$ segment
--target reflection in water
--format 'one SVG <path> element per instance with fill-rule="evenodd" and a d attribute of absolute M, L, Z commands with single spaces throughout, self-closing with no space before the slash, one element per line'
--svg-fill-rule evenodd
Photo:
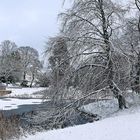
<path fill-rule="evenodd" d="M 5 108 L 10 108 L 12 106 L 5 106 Z"/>
<path fill-rule="evenodd" d="M 11 99 L 9 98 L 3 98 L 0 100 L 7 101 L 11 101 Z"/>
<path fill-rule="evenodd" d="M 46 106 L 42 103 L 43 104 L 38 104 L 24 105 L 19 105 L 16 109 L 6 110 L 0 110 L 1 111 L 6 115 L 4 116 L 9 116 L 14 114 L 15 115 L 22 115 L 23 113 L 27 113 L 32 111 L 36 111 L 42 109 L 46 108 L 44 107 Z M 6 108 L 10 108 L 12 106 L 5 106 Z"/>

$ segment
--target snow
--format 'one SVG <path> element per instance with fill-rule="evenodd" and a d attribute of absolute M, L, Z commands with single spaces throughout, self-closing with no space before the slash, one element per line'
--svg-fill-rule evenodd
<path fill-rule="evenodd" d="M 19 88 L 13 87 L 9 87 L 6 89 L 12 91 L 12 93 L 11 94 L 4 96 L 7 97 L 12 97 L 27 98 L 42 98 L 42 95 L 40 94 L 34 94 L 41 91 L 43 91 L 47 88 L 40 88 L 42 87 L 36 88 Z"/>
<path fill-rule="evenodd" d="M 84 111 L 85 112 L 93 114 L 97 114 L 98 116 L 102 118 L 106 118 L 107 117 L 111 115 L 109 114 L 112 114 L 119 110 L 118 103 L 116 99 L 111 99 L 113 100 L 105 100 L 92 103 L 89 104 L 81 107 L 80 110 Z"/>
<path fill-rule="evenodd" d="M 29 135 L 25 138 L 21 139 L 24 140 L 33 140 L 31 139 L 38 140 L 88 140 L 140 140 L 140 131 L 139 127 L 140 123 L 140 100 L 138 97 L 137 100 L 139 99 L 139 103 L 131 105 L 129 109 L 122 110 L 118 110 L 118 104 L 116 99 L 109 100 L 105 100 L 92 103 L 85 106 L 82 106 L 80 109 L 90 113 L 97 114 L 103 118 L 99 121 L 94 122 L 83 125 L 76 126 L 63 129 L 56 130 L 45 132 L 36 133 L 35 135 Z M 130 99 L 127 98 L 127 103 Z M 130 98 L 133 99 L 133 98 L 134 97 Z"/>
<path fill-rule="evenodd" d="M 55 130 L 47 132 L 38 133 L 35 135 L 29 136 L 26 138 L 21 139 L 24 140 L 66 140 L 140 140 L 140 128 L 139 130 L 140 122 L 140 108 L 139 106 L 139 111 L 135 111 L 139 113 L 130 114 L 128 110 L 122 115 L 117 116 L 109 118 L 99 121 L 92 123 L 87 124 L 68 128 L 59 130 Z"/>
<path fill-rule="evenodd" d="M 118 112 L 119 108 L 117 99 L 113 98 L 111 99 L 106 99 L 105 101 L 105 99 L 101 101 L 96 101 L 98 102 L 91 103 L 87 105 L 82 106 L 80 109 L 81 110 L 88 113 L 93 114 L 97 114 L 100 118 L 104 119 L 102 118 L 106 118 L 108 117 L 113 115 L 111 114 L 116 114 L 114 113 Z M 129 96 L 125 98 L 126 100 L 126 105 L 129 107 L 131 108 L 129 109 L 133 110 L 133 108 L 130 107 L 132 106 L 133 106 L 140 103 L 140 96 L 137 94 L 131 92 L 133 91 L 129 91 Z"/>
<path fill-rule="evenodd" d="M 16 109 L 21 105 L 28 105 L 37 104 L 41 104 L 42 102 L 42 100 L 40 99 L 21 99 L 7 98 L 2 98 L 4 99 L 0 99 L 0 110 L 9 110 Z"/>

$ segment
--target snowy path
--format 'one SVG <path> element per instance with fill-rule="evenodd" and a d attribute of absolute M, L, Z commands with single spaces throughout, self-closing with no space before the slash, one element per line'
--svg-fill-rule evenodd
<path fill-rule="evenodd" d="M 43 91 L 47 88 L 42 88 L 38 87 L 40 88 L 7 88 L 7 90 L 11 90 L 13 92 L 11 94 L 4 96 L 7 97 L 16 97 L 19 98 L 17 97 L 22 98 L 42 98 L 42 95 L 40 94 L 34 94 L 41 91 Z"/>
<path fill-rule="evenodd" d="M 140 111 L 139 113 L 129 114 L 130 113 L 128 110 L 128 114 L 125 110 L 123 114 L 123 115 L 118 116 L 102 120 L 97 122 L 79 126 L 67 128 L 65 129 L 57 130 L 46 132 L 38 133 L 34 136 L 29 136 L 28 138 L 22 139 L 25 140 L 140 140 L 140 127 L 139 129 L 140 123 Z"/>

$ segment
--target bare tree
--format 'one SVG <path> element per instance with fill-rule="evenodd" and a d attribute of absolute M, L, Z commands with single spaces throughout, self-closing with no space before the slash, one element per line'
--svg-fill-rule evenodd
<path fill-rule="evenodd" d="M 125 37 L 129 42 L 130 44 L 127 46 L 131 46 L 131 57 L 133 57 L 132 72 L 131 70 L 132 81 L 131 85 L 133 90 L 138 93 L 140 93 L 140 50 L 139 46 L 140 40 L 140 2 L 139 0 L 135 0 L 135 4 L 138 10 L 138 19 L 133 19 L 129 20 L 128 27 L 126 30 L 127 32 L 125 33 L 127 33 Z M 127 42 L 126 44 L 128 44 Z"/>
<path fill-rule="evenodd" d="M 125 34 L 126 32 L 125 39 L 127 39 L 127 43 L 125 43 L 127 46 L 127 52 L 129 52 L 129 56 L 131 59 L 132 67 L 130 75 L 131 73 L 131 82 L 132 80 L 131 85 L 133 90 L 138 93 L 140 92 L 140 88 L 139 84 L 140 84 L 139 78 L 140 72 L 140 66 L 139 62 L 140 60 L 140 56 L 139 41 L 140 41 L 139 38 L 140 40 L 139 34 L 140 36 L 138 28 L 137 24 L 138 26 L 138 22 L 135 18 L 134 20 L 129 20 L 130 23 L 128 23 L 128 29 L 127 27 Z"/>
<path fill-rule="evenodd" d="M 101 73 L 97 73 L 100 75 L 106 75 L 106 78 L 104 79 L 104 83 L 108 83 L 107 84 L 114 95 L 118 100 L 119 104 L 119 108 L 123 109 L 121 108 L 125 107 L 126 109 L 125 100 L 120 89 L 115 82 L 114 75 L 115 77 L 116 68 L 115 70 L 116 65 L 113 60 L 113 56 L 116 52 L 116 48 L 113 46 L 111 37 L 112 37 L 113 32 L 120 27 L 119 22 L 120 18 L 121 20 L 121 15 L 125 14 L 125 10 L 121 8 L 121 6 L 114 4 L 111 0 L 107 1 L 101 0 L 92 0 L 82 1 L 76 0 L 74 3 L 73 7 L 65 13 L 63 13 L 59 16 L 63 17 L 63 32 L 69 39 L 72 43 L 71 48 L 70 47 L 71 54 L 75 54 L 77 60 L 78 57 L 80 61 L 81 64 L 82 60 L 84 65 L 83 65 L 78 68 L 79 69 L 86 68 L 84 67 L 92 68 L 90 67 L 102 68 Z M 98 57 L 102 58 L 102 64 L 100 63 L 91 63 L 89 64 L 87 60 L 96 58 Z M 83 57 L 80 56 L 87 56 L 82 59 L 81 58 Z M 86 83 L 91 83 L 91 81 L 90 81 Z M 93 71 L 92 75 L 95 72 Z M 73 61 L 76 62 L 78 61 Z M 89 72 L 88 70 L 87 73 Z"/>
<path fill-rule="evenodd" d="M 140 33 L 140 0 L 135 0 L 135 4 L 139 12 L 139 16 L 138 29 Z"/>

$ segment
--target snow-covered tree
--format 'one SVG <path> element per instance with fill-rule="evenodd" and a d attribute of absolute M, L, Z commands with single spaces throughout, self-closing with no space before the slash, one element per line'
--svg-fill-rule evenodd
<path fill-rule="evenodd" d="M 20 55 L 21 60 L 20 60 L 22 72 L 23 77 L 22 79 L 23 81 L 27 80 L 26 77 L 28 72 L 31 72 L 32 78 L 30 87 L 31 85 L 32 87 L 32 82 L 33 84 L 35 74 L 37 71 L 38 70 L 42 68 L 41 62 L 39 60 L 39 55 L 37 50 L 28 46 L 24 46 L 26 47 L 22 47 L 18 48 L 18 51 Z"/>
<path fill-rule="evenodd" d="M 29 71 L 31 74 L 31 80 L 30 87 L 32 87 L 34 81 L 38 74 L 41 70 L 43 68 L 43 64 L 38 60 L 40 59 L 34 59 L 36 60 L 32 61 L 32 63 L 29 67 Z"/>
<path fill-rule="evenodd" d="M 140 0 L 135 0 L 135 4 L 137 8 L 139 13 L 138 12 L 139 16 L 138 23 L 138 29 L 140 33 Z"/>
<path fill-rule="evenodd" d="M 17 50 L 17 45 L 15 43 L 8 40 L 6 40 L 2 42 L 0 46 L 0 76 L 3 82 L 7 82 L 9 81 L 13 82 L 19 80 L 20 80 L 20 65 L 21 67 L 20 62 L 20 56 Z"/>
<path fill-rule="evenodd" d="M 45 51 L 50 53 L 49 60 L 49 67 L 51 70 L 51 82 L 54 87 L 58 87 L 58 86 L 60 82 L 63 78 L 65 75 L 65 73 L 69 66 L 70 65 L 68 57 L 69 57 L 69 53 L 67 47 L 66 38 L 59 36 L 55 36 L 57 37 L 50 38 L 50 39 L 47 44 L 48 46 L 47 51 Z"/>
<path fill-rule="evenodd" d="M 97 79 L 104 79 L 97 84 L 97 81 L 96 83 L 98 87 L 106 88 L 104 87 L 100 85 L 107 85 L 105 87 L 110 89 L 114 95 L 118 100 L 120 108 L 126 107 L 125 100 L 123 96 L 120 88 L 117 84 L 115 78 L 116 68 L 121 69 L 124 63 L 122 62 L 121 64 L 115 63 L 114 59 L 120 59 L 115 56 L 119 53 L 112 43 L 112 36 L 116 30 L 120 29 L 120 20 L 123 19 L 123 15 L 125 14 L 126 10 L 121 8 L 121 6 L 115 3 L 111 0 L 106 1 L 102 0 L 85 0 L 83 1 L 79 0 L 75 0 L 73 6 L 66 12 L 59 15 L 62 17 L 62 26 L 63 24 L 62 33 L 68 38 L 71 43 L 69 50 L 70 54 L 72 54 L 73 59 L 72 60 L 74 64 L 73 65 L 76 69 L 78 71 L 84 68 L 87 68 L 83 77 L 81 75 L 80 80 L 85 80 L 87 85 L 93 83 Z M 125 56 L 122 55 L 123 61 L 126 61 Z M 89 78 L 83 78 L 85 75 L 89 75 Z M 93 94 L 96 90 L 96 88 L 92 88 Z M 96 68 L 97 72 L 95 76 L 94 74 Z M 95 77 L 90 80 L 93 75 Z M 84 86 L 87 87 L 89 86 Z"/>

